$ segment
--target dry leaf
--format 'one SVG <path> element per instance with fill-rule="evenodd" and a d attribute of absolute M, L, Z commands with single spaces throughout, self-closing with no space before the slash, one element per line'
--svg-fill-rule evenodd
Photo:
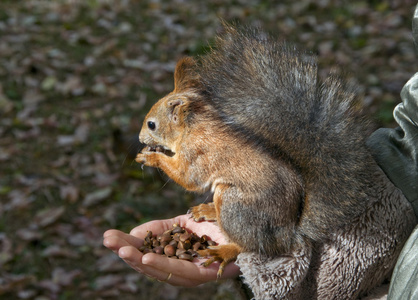
<path fill-rule="evenodd" d="M 80 191 L 79 188 L 73 185 L 63 185 L 65 186 L 60 186 L 60 196 L 63 200 L 67 200 L 68 201 L 71 203 L 76 203 L 79 198 Z"/>
<path fill-rule="evenodd" d="M 36 215 L 34 220 L 35 224 L 39 225 L 41 227 L 45 227 L 50 225 L 57 221 L 64 213 L 66 208 L 64 207 L 66 206 L 62 206 L 54 208 L 49 208 L 39 211 Z"/>
<path fill-rule="evenodd" d="M 112 188 L 111 187 L 107 187 L 105 188 L 104 188 L 97 190 L 94 192 L 87 194 L 83 201 L 82 205 L 85 207 L 87 207 L 94 206 L 98 204 L 102 201 L 106 199 L 110 196 L 112 192 Z"/>

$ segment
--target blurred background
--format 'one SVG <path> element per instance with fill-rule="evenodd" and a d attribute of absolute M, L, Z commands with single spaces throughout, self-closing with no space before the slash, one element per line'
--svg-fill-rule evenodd
<path fill-rule="evenodd" d="M 400 99 L 399 94 L 402 87 L 417 69 L 411 30 L 411 20 L 416 2 L 411 0 L 388 1 L 288 0 L 283 1 L 249 0 L 166 1 L 162 0 L 0 0 L 0 299 L 238 299 L 230 282 L 211 283 L 192 289 L 171 286 L 151 280 L 131 270 L 111 252 L 102 246 L 102 234 L 106 229 L 115 228 L 127 231 L 140 224 L 153 219 L 168 218 L 184 213 L 200 200 L 175 185 L 157 170 L 141 167 L 132 160 L 138 150 L 137 136 L 144 116 L 153 103 L 173 88 L 173 73 L 176 61 L 184 55 L 201 55 L 206 52 L 216 32 L 220 30 L 220 19 L 259 26 L 281 39 L 289 41 L 318 55 L 322 77 L 331 71 L 342 74 L 357 85 L 368 114 L 378 126 L 395 127 L 391 112 Z"/>

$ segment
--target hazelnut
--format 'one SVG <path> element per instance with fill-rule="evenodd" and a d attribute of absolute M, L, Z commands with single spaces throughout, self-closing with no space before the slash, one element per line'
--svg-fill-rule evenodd
<path fill-rule="evenodd" d="M 192 255 L 191 255 L 186 252 L 185 253 L 181 253 L 178 257 L 180 259 L 185 260 L 192 261 L 193 259 Z"/>
<path fill-rule="evenodd" d="M 177 226 L 172 230 L 172 234 L 181 233 L 185 232 L 184 231 L 183 228 L 182 228 L 178 226 Z"/>
<path fill-rule="evenodd" d="M 208 247 L 209 246 L 215 246 L 217 243 L 215 241 L 209 240 L 207 242 Z"/>
<path fill-rule="evenodd" d="M 199 250 L 201 246 L 202 246 L 200 242 L 196 242 L 192 247 L 193 251 L 195 251 Z"/>
<path fill-rule="evenodd" d="M 165 254 L 170 257 L 170 256 L 174 256 L 176 252 L 176 248 L 172 245 L 168 245 L 164 247 L 164 254 Z"/>
<path fill-rule="evenodd" d="M 160 246 L 158 246 L 154 248 L 154 252 L 157 254 L 163 255 L 164 253 L 164 248 Z"/>

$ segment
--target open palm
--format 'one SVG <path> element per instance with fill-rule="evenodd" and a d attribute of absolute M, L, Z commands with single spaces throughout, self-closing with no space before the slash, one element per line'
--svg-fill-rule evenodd
<path fill-rule="evenodd" d="M 116 230 L 112 229 L 105 232 L 103 244 L 108 248 L 112 250 L 130 266 L 137 271 L 159 280 L 163 280 L 167 279 L 169 274 L 172 274 L 167 282 L 173 285 L 179 285 L 189 287 L 195 286 L 210 281 L 216 280 L 219 264 L 215 263 L 207 267 L 200 266 L 204 259 L 196 258 L 191 262 L 183 260 L 173 259 L 160 255 L 152 253 L 144 254 L 137 249 L 143 245 L 143 239 L 149 230 L 156 234 L 162 233 L 167 230 L 172 228 L 172 224 L 176 223 L 190 231 L 192 231 L 201 236 L 205 234 L 220 245 L 228 243 L 216 223 L 210 222 L 196 222 L 187 215 L 182 215 L 171 219 L 151 221 L 135 228 L 129 234 Z M 238 267 L 231 263 L 226 268 L 222 278 L 232 278 L 238 276 L 240 272 Z"/>

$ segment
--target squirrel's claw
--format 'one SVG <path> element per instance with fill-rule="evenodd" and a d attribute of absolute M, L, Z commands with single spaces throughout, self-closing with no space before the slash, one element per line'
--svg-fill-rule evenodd
<path fill-rule="evenodd" d="M 221 259 L 221 258 L 216 257 L 212 257 L 205 261 L 206 262 L 201 263 L 202 266 L 207 267 L 211 264 L 216 261 L 219 261 L 220 263 L 220 265 L 217 274 L 217 279 L 220 279 L 224 272 L 225 266 L 228 264 Z"/>
<path fill-rule="evenodd" d="M 215 207 L 213 203 L 208 203 L 210 204 L 201 204 L 197 206 L 191 207 L 188 211 L 188 213 L 191 213 L 191 218 L 193 218 L 193 220 L 197 222 L 202 221 L 215 221 L 217 220 Z"/>
<path fill-rule="evenodd" d="M 242 250 L 237 244 L 231 243 L 229 244 L 216 246 L 212 246 L 204 250 L 199 250 L 198 252 L 199 256 L 203 257 L 212 256 L 208 260 L 202 263 L 203 266 L 206 267 L 212 264 L 213 262 L 218 261 L 220 262 L 220 266 L 217 274 L 217 278 L 221 277 L 226 267 L 230 262 L 234 261 Z"/>
<path fill-rule="evenodd" d="M 144 164 L 146 161 L 144 154 L 140 153 L 138 153 L 135 159 L 136 162 L 142 164 Z"/>

